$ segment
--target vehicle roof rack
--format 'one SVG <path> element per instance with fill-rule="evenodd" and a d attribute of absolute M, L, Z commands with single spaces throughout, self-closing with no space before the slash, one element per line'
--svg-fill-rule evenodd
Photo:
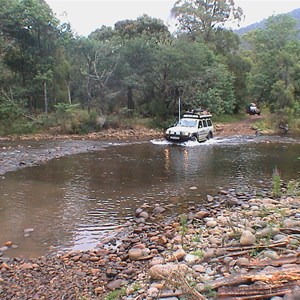
<path fill-rule="evenodd" d="M 184 113 L 183 117 L 188 118 L 201 118 L 212 117 L 211 113 L 206 110 L 199 108 L 197 109 L 195 109 Z"/>

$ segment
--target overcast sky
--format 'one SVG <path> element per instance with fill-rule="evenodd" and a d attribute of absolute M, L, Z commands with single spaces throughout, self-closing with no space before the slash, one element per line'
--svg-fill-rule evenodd
<path fill-rule="evenodd" d="M 69 21 L 73 30 L 80 35 L 87 35 L 103 25 L 112 26 L 118 21 L 129 19 L 135 19 L 144 14 L 157 18 L 162 19 L 166 25 L 172 24 L 170 17 L 170 11 L 176 0 L 46 0 L 58 19 L 64 22 Z M 235 0 L 236 5 L 240 6 L 244 10 L 245 20 L 241 25 L 242 27 L 259 21 L 272 15 L 276 14 L 289 12 L 300 7 L 300 0 Z"/>

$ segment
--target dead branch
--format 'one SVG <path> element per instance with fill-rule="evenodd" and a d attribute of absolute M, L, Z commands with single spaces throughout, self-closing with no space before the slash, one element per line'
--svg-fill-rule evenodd
<path fill-rule="evenodd" d="M 295 288 L 299 286 L 300 281 L 296 281 L 294 282 L 287 282 L 283 284 L 282 283 L 268 284 L 258 284 L 240 287 L 223 287 L 219 288 L 218 293 L 218 299 L 244 300 L 257 299 L 263 299 L 270 298 L 275 296 L 284 295 L 292 292 Z"/>
<path fill-rule="evenodd" d="M 300 229 L 292 228 L 280 228 L 279 230 L 283 232 L 287 232 L 291 234 L 300 234 Z"/>
<path fill-rule="evenodd" d="M 300 254 L 299 254 L 295 256 L 280 257 L 282 258 L 272 259 L 268 259 L 260 260 L 254 259 L 256 260 L 251 260 L 248 267 L 254 268 L 259 267 L 272 266 L 276 267 L 281 266 L 285 264 L 291 264 L 300 263 L 300 257 L 299 259 Z"/>
<path fill-rule="evenodd" d="M 283 247 L 287 245 L 288 241 L 282 241 L 284 242 L 272 243 L 274 244 L 258 245 L 248 246 L 232 248 L 225 248 L 225 250 L 230 252 L 233 251 L 233 252 L 236 251 L 246 250 L 263 249 L 270 248 Z"/>
<path fill-rule="evenodd" d="M 197 289 L 192 288 L 182 272 L 175 270 L 173 270 L 166 279 L 164 276 L 161 276 L 161 279 L 164 279 L 164 286 L 171 287 L 179 288 L 182 290 L 182 294 L 183 294 L 190 297 L 190 299 L 199 300 L 205 300 L 207 299 L 196 290 Z M 162 296 L 162 292 L 161 294 L 158 296 Z"/>
<path fill-rule="evenodd" d="M 247 274 L 243 274 L 233 275 L 226 278 L 218 279 L 213 281 L 206 284 L 213 289 L 215 289 L 226 286 L 232 286 L 244 283 L 250 283 L 256 281 L 262 281 L 268 283 L 283 283 L 287 281 L 295 281 L 293 280 L 300 281 L 300 266 L 297 266 L 289 268 L 278 269 L 267 272 L 251 272 Z"/>

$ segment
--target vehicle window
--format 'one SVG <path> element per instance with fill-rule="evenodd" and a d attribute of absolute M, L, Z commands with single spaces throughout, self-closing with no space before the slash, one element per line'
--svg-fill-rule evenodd
<path fill-rule="evenodd" d="M 203 123 L 204 127 L 207 127 L 207 121 L 205 120 L 203 120 Z"/>
<path fill-rule="evenodd" d="M 179 123 L 180 126 L 191 127 L 195 127 L 197 123 L 197 121 L 195 120 L 181 119 Z"/>
<path fill-rule="evenodd" d="M 198 128 L 202 128 L 203 127 L 202 122 L 200 119 L 198 126 Z"/>
<path fill-rule="evenodd" d="M 212 126 L 212 123 L 210 119 L 208 119 L 207 122 L 208 126 Z"/>

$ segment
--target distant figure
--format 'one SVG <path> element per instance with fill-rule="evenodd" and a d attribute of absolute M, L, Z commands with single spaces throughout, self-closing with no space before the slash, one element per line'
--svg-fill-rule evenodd
<path fill-rule="evenodd" d="M 289 131 L 289 127 L 287 122 L 280 122 L 279 125 L 279 127 L 283 132 L 285 134 Z"/>

